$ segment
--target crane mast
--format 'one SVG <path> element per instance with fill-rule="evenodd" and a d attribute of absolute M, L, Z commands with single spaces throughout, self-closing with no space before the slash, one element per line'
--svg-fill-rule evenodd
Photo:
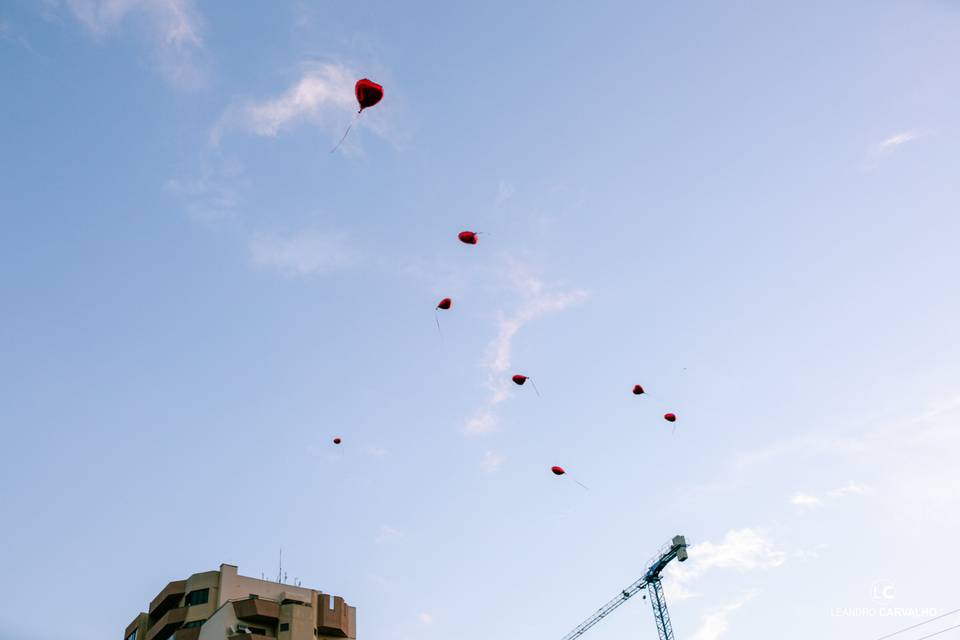
<path fill-rule="evenodd" d="M 659 640 L 674 640 L 674 636 L 663 592 L 660 577 L 648 582 L 647 587 L 648 592 L 653 609 Z"/>
<path fill-rule="evenodd" d="M 650 562 L 644 576 L 624 589 L 614 598 L 565 636 L 562 640 L 573 640 L 578 638 L 642 589 L 647 588 L 653 609 L 659 640 L 675 640 L 662 588 L 660 575 L 670 561 L 675 558 L 682 563 L 688 558 L 685 536 L 678 535 L 658 553 L 657 557 Z"/>

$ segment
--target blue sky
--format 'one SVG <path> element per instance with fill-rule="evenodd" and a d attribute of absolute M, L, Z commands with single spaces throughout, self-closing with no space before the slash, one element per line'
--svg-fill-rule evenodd
<path fill-rule="evenodd" d="M 290 579 L 347 597 L 366 639 L 559 638 L 642 573 L 646 560 L 676 532 L 692 542 L 689 563 L 669 569 L 665 582 L 678 638 L 872 639 L 926 619 L 906 609 L 945 612 L 960 607 L 956 594 L 960 380 L 957 142 L 960 137 L 960 4 L 943 0 L 770 3 L 487 2 L 483 3 L 198 3 L 187 0 L 7 0 L 0 7 L 0 212 L 3 224 L 0 290 L 0 426 L 3 430 L 0 639 L 45 640 L 61 636 L 64 625 L 43 618 L 53 597 L 77 640 L 115 637 L 168 580 L 233 562 L 245 575 L 274 575 L 281 546 Z M 636 599 L 589 633 L 594 640 L 657 636 L 647 603 Z M 352 83 L 361 76 L 383 83 L 385 100 L 364 114 L 338 153 L 328 153 L 353 116 Z M 455 300 L 438 336 L 432 308 L 445 295 Z M 508 383 L 517 372 L 533 376 L 543 397 Z M 486 232 L 474 248 L 455 240 L 463 228 Z M 948 618 L 901 636 L 906 640 L 950 626 Z M 590 491 L 548 471 L 560 463 Z M 660 416 L 667 410 L 680 416 L 673 434 Z"/>

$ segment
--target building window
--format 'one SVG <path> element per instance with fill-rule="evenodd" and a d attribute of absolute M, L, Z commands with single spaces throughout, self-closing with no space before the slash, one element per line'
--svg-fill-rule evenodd
<path fill-rule="evenodd" d="M 137 639 L 137 635 L 138 629 L 134 629 L 129 636 L 127 636 L 126 640 L 135 640 Z"/>
<path fill-rule="evenodd" d="M 282 631 L 288 631 L 289 629 L 289 623 L 280 623 L 279 630 Z"/>
<path fill-rule="evenodd" d="M 191 621 L 186 623 L 182 625 L 182 628 L 187 629 L 196 627 L 200 627 L 206 620 L 197 620 Z"/>
<path fill-rule="evenodd" d="M 193 591 L 187 594 L 185 601 L 186 606 L 198 605 L 207 603 L 209 599 L 209 588 L 202 589 Z"/>
<path fill-rule="evenodd" d="M 264 628 L 248 627 L 247 626 L 247 630 L 252 634 L 262 635 L 266 636 L 266 631 Z"/>

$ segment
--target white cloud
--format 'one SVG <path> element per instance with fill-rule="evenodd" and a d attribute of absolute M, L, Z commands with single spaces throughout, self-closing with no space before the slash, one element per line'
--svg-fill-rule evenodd
<path fill-rule="evenodd" d="M 876 169 L 891 156 L 904 146 L 915 141 L 925 134 L 921 134 L 911 130 L 908 130 L 897 133 L 877 142 L 872 144 L 867 148 L 862 169 L 868 172 Z"/>
<path fill-rule="evenodd" d="M 893 149 L 909 142 L 916 138 L 916 134 L 911 131 L 905 131 L 892 136 L 882 141 L 879 146 L 880 150 L 885 151 Z"/>
<path fill-rule="evenodd" d="M 202 51 L 201 20 L 192 0 L 62 0 L 78 22 L 94 37 L 101 38 L 117 31 L 123 23 L 133 16 L 139 17 L 144 24 L 160 70 L 173 84 L 183 87 L 194 87 L 203 83 L 203 75 L 197 60 Z"/>
<path fill-rule="evenodd" d="M 386 525 L 381 525 L 381 526 L 375 540 L 376 544 L 383 544 L 397 539 L 402 537 L 403 533 L 399 530 L 393 527 Z"/>
<path fill-rule="evenodd" d="M 864 495 L 870 492 L 870 488 L 865 485 L 853 482 L 851 482 L 842 487 L 828 491 L 827 495 L 831 498 L 840 498 L 852 495 Z"/>
<path fill-rule="evenodd" d="M 426 624 L 424 625 L 429 625 L 433 624 L 434 620 L 434 616 L 432 614 L 425 612 L 421 612 L 418 617 L 421 623 Z"/>
<path fill-rule="evenodd" d="M 583 290 L 561 290 L 554 286 L 549 286 L 531 273 L 528 267 L 516 261 L 509 261 L 502 273 L 507 285 L 519 293 L 523 301 L 519 308 L 508 314 L 500 313 L 496 324 L 496 335 L 487 347 L 481 364 L 487 374 L 487 386 L 491 393 L 484 403 L 466 423 L 462 431 L 469 435 L 482 435 L 496 430 L 498 422 L 494 407 L 508 398 L 511 382 L 507 374 L 511 367 L 514 338 L 524 326 L 544 315 L 561 311 L 585 299 L 587 295 Z"/>
<path fill-rule="evenodd" d="M 721 543 L 717 544 L 707 542 L 691 545 L 688 550 L 690 558 L 694 560 L 698 572 L 702 573 L 713 568 L 734 569 L 741 571 L 748 571 L 760 569 L 772 569 L 783 564 L 786 557 L 785 553 L 775 548 L 773 543 L 762 532 L 749 528 L 728 531 Z"/>
<path fill-rule="evenodd" d="M 505 461 L 505 457 L 502 455 L 494 451 L 487 451 L 481 463 L 481 466 L 484 472 L 493 473 L 499 470 Z"/>
<path fill-rule="evenodd" d="M 232 108 L 221 118 L 211 134 L 214 144 L 219 141 L 225 129 L 236 128 L 255 135 L 272 137 L 299 124 L 308 123 L 339 132 L 345 127 L 357 110 L 354 91 L 357 74 L 341 64 L 326 63 L 310 66 L 293 85 L 277 97 Z"/>
<path fill-rule="evenodd" d="M 473 417 L 468 420 L 464 427 L 464 432 L 470 435 L 482 435 L 494 432 L 497 428 L 497 421 L 496 417 L 486 410 L 481 410 Z"/>
<path fill-rule="evenodd" d="M 757 594 L 754 592 L 748 592 L 735 601 L 731 603 L 709 610 L 705 615 L 700 625 L 691 637 L 691 640 L 717 640 L 728 631 L 730 625 L 728 619 L 731 613 L 739 609 Z"/>
<path fill-rule="evenodd" d="M 702 542 L 688 547 L 689 563 L 671 563 L 665 571 L 671 578 L 663 584 L 670 586 L 670 598 L 687 599 L 696 595 L 689 586 L 704 574 L 715 569 L 743 572 L 774 569 L 784 564 L 787 557 L 786 553 L 776 548 L 772 541 L 761 531 L 749 528 L 727 531 L 721 543 Z"/>
<path fill-rule="evenodd" d="M 832 500 L 838 499 L 853 495 L 864 495 L 870 492 L 869 487 L 860 483 L 850 482 L 848 484 L 826 492 L 826 497 Z M 814 508 L 823 506 L 824 501 L 818 496 L 803 492 L 797 492 L 791 497 L 791 504 L 804 508 Z"/>
<path fill-rule="evenodd" d="M 791 555 L 799 561 L 804 563 L 819 559 L 822 551 L 827 548 L 826 544 L 821 543 L 810 548 L 801 548 L 794 551 Z"/>
<path fill-rule="evenodd" d="M 498 321 L 497 335 L 488 346 L 484 364 L 489 373 L 488 384 L 493 392 L 489 404 L 498 404 L 507 398 L 509 386 L 504 374 L 510 370 L 512 359 L 513 339 L 524 326 L 541 316 L 561 311 L 587 298 L 586 292 L 581 290 L 560 291 L 552 290 L 540 279 L 532 275 L 527 268 L 519 263 L 514 262 L 509 265 L 507 277 L 510 282 L 521 294 L 525 301 L 518 310 L 509 315 L 501 315 Z"/>
<path fill-rule="evenodd" d="M 176 44 L 186 43 L 198 45 L 202 43 L 196 13 L 190 0 L 64 0 L 78 21 L 95 34 L 103 35 L 116 28 L 131 13 L 142 12 L 148 14 L 155 22 L 155 26 L 165 42 Z"/>
<path fill-rule="evenodd" d="M 841 458 L 860 460 L 864 459 L 864 454 L 875 449 L 875 438 L 868 429 L 846 435 L 812 431 L 764 444 L 756 448 L 736 452 L 728 462 L 726 471 L 712 479 L 699 485 L 683 490 L 693 494 L 713 494 L 741 489 L 751 478 L 764 477 L 765 473 L 775 472 L 784 461 L 808 458 L 815 458 L 819 460 Z M 783 491 L 794 491 L 797 487 L 788 487 Z"/>
<path fill-rule="evenodd" d="M 268 234 L 255 234 L 250 243 L 251 258 L 255 264 L 276 269 L 287 276 L 303 276 L 328 272 L 348 266 L 354 262 L 354 257 L 347 246 L 346 237 L 339 233 L 326 233 L 315 231 L 305 231 L 285 237 Z"/>
<path fill-rule="evenodd" d="M 813 508 L 822 506 L 822 501 L 818 497 L 802 492 L 798 492 L 792 496 L 791 503 L 794 505 L 805 508 Z"/>
<path fill-rule="evenodd" d="M 868 418 L 861 424 L 845 425 L 850 437 L 835 438 L 836 427 L 831 425 L 831 433 L 814 432 L 769 445 L 740 459 L 740 465 L 733 470 L 750 473 L 737 481 L 756 485 L 782 477 L 785 465 L 800 465 L 807 470 L 815 467 L 817 477 L 826 477 L 828 468 L 844 475 L 808 494 L 823 504 L 822 512 L 828 511 L 834 528 L 855 530 L 866 527 L 884 531 L 886 539 L 899 541 L 908 546 L 919 530 L 950 530 L 960 526 L 960 486 L 956 481 L 956 462 L 950 453 L 960 447 L 960 395 L 950 394 L 937 404 L 922 404 L 901 415 L 882 414 L 882 418 Z M 697 565 L 731 565 L 729 561 L 719 561 L 725 554 L 710 553 L 717 558 L 701 559 L 691 548 L 691 562 L 669 565 L 664 583 L 669 599 L 682 599 L 708 593 L 707 580 L 717 585 L 712 574 L 700 578 Z M 769 547 L 774 553 L 754 553 L 761 561 L 749 565 L 794 567 L 810 563 L 837 563 L 836 553 L 826 553 L 827 546 L 813 536 L 801 533 L 802 539 L 786 558 L 777 556 L 778 546 Z M 869 502 L 856 509 L 836 509 L 854 500 Z M 754 573 L 744 575 L 744 580 L 756 581 L 773 577 Z M 676 598 L 675 570 L 685 579 Z M 798 570 L 805 572 L 814 570 L 809 566 Z M 899 569 L 907 572 L 911 567 L 905 565 Z M 873 494 L 883 499 L 868 500 Z M 752 544 L 752 548 L 763 549 L 762 545 Z M 712 620 L 714 627 L 723 620 Z"/>

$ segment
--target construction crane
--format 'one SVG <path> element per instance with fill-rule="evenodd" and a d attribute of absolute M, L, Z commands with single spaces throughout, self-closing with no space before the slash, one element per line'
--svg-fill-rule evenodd
<path fill-rule="evenodd" d="M 678 535 L 673 537 L 672 541 L 663 547 L 655 558 L 651 560 L 643 577 L 624 589 L 614 598 L 563 638 L 563 640 L 573 640 L 578 638 L 642 589 L 646 588 L 652 604 L 659 640 L 675 640 L 662 588 L 660 575 L 670 561 L 675 558 L 682 563 L 688 558 L 685 536 Z"/>

